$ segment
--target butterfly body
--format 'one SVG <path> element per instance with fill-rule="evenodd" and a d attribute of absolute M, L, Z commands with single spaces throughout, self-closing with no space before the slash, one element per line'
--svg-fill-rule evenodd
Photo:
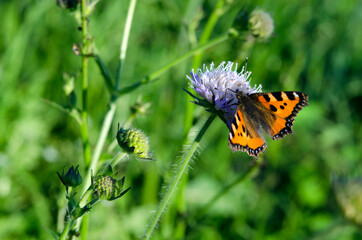
<path fill-rule="evenodd" d="M 292 128 L 296 115 L 303 107 L 308 105 L 308 96 L 300 92 L 286 91 L 284 92 L 258 93 L 248 94 L 241 92 L 236 92 L 238 103 L 237 109 L 233 121 L 228 124 L 230 130 L 229 137 L 229 147 L 234 151 L 238 150 L 247 152 L 251 156 L 258 158 L 259 154 L 265 151 L 266 145 L 262 132 L 266 132 L 274 141 L 282 138 L 288 134 L 293 134 Z"/>

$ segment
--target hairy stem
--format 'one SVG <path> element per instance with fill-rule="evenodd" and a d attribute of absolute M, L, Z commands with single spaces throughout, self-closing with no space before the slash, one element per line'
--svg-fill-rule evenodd
<path fill-rule="evenodd" d="M 222 15 L 224 11 L 223 9 L 225 0 L 218 0 L 215 6 L 213 11 L 208 19 L 204 28 L 198 44 L 202 44 L 206 43 L 209 39 L 217 22 Z M 192 126 L 193 119 L 195 106 L 194 104 L 186 104 L 185 110 L 184 121 L 184 132 L 185 140 Z M 200 51 L 193 56 L 192 69 L 197 69 L 201 64 L 203 57 L 203 51 Z M 182 219 L 178 223 L 180 229 L 181 229 L 178 237 L 183 238 L 185 233 L 185 227 L 182 226 L 186 224 Z M 184 202 L 182 193 L 184 190 L 185 184 L 180 187 L 180 194 L 178 194 L 178 202 Z M 176 208 L 178 212 L 186 211 L 182 205 L 180 205 Z M 189 94 L 186 94 L 185 98 L 186 102 L 192 101 L 193 100 Z"/>
<path fill-rule="evenodd" d="M 144 234 L 142 239 L 150 239 L 154 229 L 157 224 L 169 201 L 173 194 L 176 190 L 179 183 L 182 177 L 185 173 L 189 165 L 191 159 L 199 145 L 200 142 L 204 134 L 216 116 L 215 114 L 212 114 L 207 120 L 203 126 L 200 130 L 193 143 L 190 147 L 186 153 L 181 159 L 181 161 L 177 170 L 164 196 L 160 203 L 158 208 L 156 212 L 152 218 Z"/>

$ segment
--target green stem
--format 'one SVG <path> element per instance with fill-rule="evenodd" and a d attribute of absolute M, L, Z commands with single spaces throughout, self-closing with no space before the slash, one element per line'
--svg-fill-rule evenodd
<path fill-rule="evenodd" d="M 82 217 L 82 221 L 79 231 L 79 239 L 82 240 L 86 240 L 87 238 L 88 227 L 89 217 L 91 215 L 87 214 Z"/>
<path fill-rule="evenodd" d="M 75 221 L 73 220 L 69 220 L 66 225 L 59 239 L 62 240 L 66 240 L 68 236 L 69 232 Z"/>
<path fill-rule="evenodd" d="M 127 154 L 124 152 L 121 153 L 116 156 L 115 157 L 111 162 L 110 165 L 111 163 L 112 168 L 114 168 Z"/>
<path fill-rule="evenodd" d="M 120 54 L 119 63 L 116 76 L 116 83 L 115 90 L 118 91 L 120 83 L 123 65 L 124 60 L 125 60 L 128 43 L 129 36 L 135 8 L 137 1 L 138 0 L 131 0 L 129 5 L 127 17 L 123 34 L 122 45 L 121 43 Z"/>
<path fill-rule="evenodd" d="M 91 162 L 91 155 L 89 139 L 88 134 L 88 97 L 87 98 L 88 92 L 88 65 L 90 53 L 90 42 L 88 24 L 88 0 L 81 0 L 81 19 L 82 41 L 82 49 L 81 47 L 82 55 L 82 109 L 81 113 L 82 119 L 82 123 L 80 127 L 83 144 L 83 154 L 84 166 L 87 171 L 91 171 L 90 170 L 89 166 Z M 88 228 L 87 223 L 83 230 L 81 238 L 85 239 Z M 77 220 L 77 229 L 79 229 L 79 225 L 82 219 Z"/>
<path fill-rule="evenodd" d="M 95 175 L 97 171 L 97 167 L 103 147 L 110 128 L 111 126 L 116 109 L 116 103 L 112 102 L 106 115 L 102 127 L 93 156 L 91 161 L 90 166 L 87 171 L 87 173 L 83 187 L 82 193 L 85 194 L 89 188 L 91 184 L 91 178 L 92 170 Z M 79 218 L 77 221 L 77 228 L 78 230 L 80 226 L 83 220 L 83 218 Z M 87 197 L 80 202 L 80 206 L 83 207 L 84 203 L 87 199 Z M 84 226 L 85 224 L 84 222 L 82 225 Z"/>
<path fill-rule="evenodd" d="M 79 205 L 80 207 L 84 207 L 85 206 L 87 201 L 93 190 L 91 186 L 88 187 L 88 188 L 83 194 L 79 201 Z"/>
<path fill-rule="evenodd" d="M 222 15 L 224 12 L 224 0 L 219 0 L 216 4 L 214 9 L 209 18 L 206 24 L 199 41 L 199 44 L 203 44 L 207 42 L 208 41 L 215 26 L 218 20 Z M 195 105 L 191 104 L 187 104 L 186 106 L 185 113 L 185 117 L 184 124 L 185 122 L 184 132 L 184 136 L 186 136 L 192 126 L 193 117 L 193 113 L 195 108 Z M 199 51 L 198 53 L 194 55 L 193 59 L 192 68 L 195 69 L 199 68 L 201 64 L 203 57 L 203 52 Z M 187 103 L 193 99 L 188 95 L 187 96 L 186 94 L 185 99 Z"/>
<path fill-rule="evenodd" d="M 221 17 L 224 12 L 223 8 L 225 3 L 224 4 L 225 0 L 219 0 L 216 4 L 214 9 L 209 18 L 206 24 L 202 34 L 199 41 L 199 45 L 204 43 L 209 39 L 214 28 L 219 18 Z M 192 67 L 196 69 L 200 66 L 201 62 L 202 62 L 203 54 L 204 53 L 200 52 L 194 56 Z"/>
<path fill-rule="evenodd" d="M 86 240 L 87 238 L 88 226 L 89 216 L 91 215 L 87 214 L 79 218 L 81 220 L 76 223 L 81 225 L 77 226 L 78 229 L 80 226 L 79 232 L 80 236 L 80 240 Z M 80 206 L 84 206 L 87 204 L 85 204 L 93 190 L 90 186 L 88 189 L 83 195 L 80 201 Z M 94 199 L 90 202 L 92 206 L 98 202 L 100 200 L 98 199 Z"/>
<path fill-rule="evenodd" d="M 193 144 L 191 146 L 188 151 L 181 160 L 180 164 L 167 190 L 163 198 L 160 203 L 158 208 L 144 234 L 142 239 L 150 239 L 150 238 L 155 227 L 166 207 L 169 201 L 173 194 L 176 190 L 179 183 L 186 170 L 193 155 L 198 147 L 201 140 L 204 134 L 216 116 L 215 114 L 212 114 L 207 120 L 196 137 Z"/>
<path fill-rule="evenodd" d="M 117 96 L 112 96 L 110 106 L 103 123 L 100 135 L 89 167 L 87 172 L 86 181 L 83 189 L 83 193 L 87 193 L 86 192 L 91 184 L 91 176 L 92 170 L 95 175 L 97 171 L 97 167 L 104 144 L 112 123 L 115 114 L 116 108 L 116 104 Z M 123 40 L 121 46 L 120 60 L 120 64 L 118 69 L 116 81 L 115 90 L 116 92 L 118 89 L 119 83 L 121 76 L 121 71 L 122 65 L 126 55 L 126 51 L 128 43 L 129 34 L 136 2 L 136 0 L 132 0 L 129 7 L 127 19 L 123 36 Z M 81 224 L 82 225 L 81 230 L 81 237 L 85 240 L 85 234 L 87 231 L 87 227 L 88 215 L 78 220 L 77 226 L 78 230 Z M 86 199 L 80 203 L 82 204 Z M 83 225 L 81 223 L 83 219 Z"/>
<path fill-rule="evenodd" d="M 78 226 L 79 222 L 78 220 L 73 220 L 73 218 L 70 219 L 65 226 L 61 236 L 60 238 L 61 240 L 66 239 L 69 233 L 69 232 L 74 224 L 75 222 Z M 86 226 L 88 225 L 87 223 L 88 215 L 86 215 L 82 218 L 83 220 L 83 224 L 81 229 L 81 233 L 80 235 L 81 239 L 86 239 L 86 235 L 88 227 Z M 89 197 L 92 192 L 92 188 L 90 186 L 87 191 L 83 194 L 80 200 L 80 206 L 86 205 L 85 203 Z M 93 206 L 97 201 L 92 200 L 94 201 L 91 202 Z"/>
<path fill-rule="evenodd" d="M 91 172 L 92 170 L 95 175 L 97 171 L 97 167 L 104 145 L 105 141 L 111 127 L 112 122 L 115 114 L 116 108 L 116 103 L 112 102 L 109 107 L 109 109 L 107 113 L 106 114 L 98 140 L 94 152 L 89 169 L 87 173 L 86 180 L 86 184 L 84 184 L 83 192 L 85 192 L 89 186 L 90 185 L 91 177 Z"/>
<path fill-rule="evenodd" d="M 118 91 L 118 94 L 121 95 L 132 91 L 139 87 L 148 83 L 154 80 L 166 71 L 175 65 L 185 60 L 201 51 L 202 51 L 215 45 L 224 41 L 228 40 L 230 37 L 229 33 L 220 36 L 203 44 L 181 56 L 176 59 L 163 67 L 147 76 L 146 76 L 139 81 L 129 86 L 125 87 Z"/>
<path fill-rule="evenodd" d="M 89 46 L 90 46 L 88 34 L 88 17 L 87 13 L 88 5 L 88 0 L 81 0 L 81 18 L 82 40 L 82 97 L 82 110 L 81 114 L 82 118 L 82 123 L 80 127 L 81 131 L 81 135 L 83 143 L 83 158 L 86 169 L 89 166 L 91 157 L 90 147 L 88 135 L 88 105 L 87 101 L 88 89 L 88 64 Z"/>

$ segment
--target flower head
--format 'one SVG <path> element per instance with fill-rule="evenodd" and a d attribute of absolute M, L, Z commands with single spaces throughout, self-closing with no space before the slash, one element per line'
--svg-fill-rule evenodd
<path fill-rule="evenodd" d="M 211 63 L 208 69 L 204 64 L 203 70 L 198 69 L 196 73 L 192 70 L 190 74 L 191 75 L 186 77 L 191 81 L 190 84 L 191 88 L 195 90 L 204 100 L 193 97 L 197 100 L 195 103 L 204 106 L 210 111 L 215 111 L 221 114 L 225 119 L 223 120 L 231 121 L 237 108 L 238 101 L 236 95 L 237 92 L 243 92 L 246 94 L 250 94 L 258 92 L 261 92 L 261 85 L 257 86 L 251 87 L 249 78 L 252 72 L 245 70 L 244 66 L 240 72 L 237 71 L 238 64 L 229 61 L 228 63 L 222 62 L 218 67 L 214 68 L 214 63 Z"/>
<path fill-rule="evenodd" d="M 267 12 L 260 10 L 254 10 L 251 14 L 249 20 L 249 27 L 253 35 L 263 40 L 268 39 L 272 34 L 274 30 L 274 23 L 272 18 Z"/>
<path fill-rule="evenodd" d="M 119 180 L 115 179 L 115 175 L 111 166 L 109 164 L 103 173 L 95 177 L 92 176 L 92 186 L 94 193 L 94 195 L 98 198 L 111 201 L 119 198 L 129 191 L 130 187 L 123 191 L 123 187 L 125 182 L 125 177 L 123 177 Z"/>
<path fill-rule="evenodd" d="M 122 149 L 128 153 L 144 159 L 150 159 L 149 142 L 147 136 L 141 131 L 137 129 L 131 128 L 129 129 L 119 128 L 117 134 L 117 140 L 119 145 Z"/>

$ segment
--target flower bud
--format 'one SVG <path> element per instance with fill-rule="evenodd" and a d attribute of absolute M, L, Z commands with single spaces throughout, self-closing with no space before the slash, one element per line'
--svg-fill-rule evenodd
<path fill-rule="evenodd" d="M 254 37 L 260 38 L 265 40 L 271 36 L 274 30 L 274 25 L 272 17 L 266 12 L 265 12 L 261 10 L 254 10 L 249 17 L 249 28 Z"/>
<path fill-rule="evenodd" d="M 94 193 L 96 197 L 105 200 L 110 200 L 108 201 L 114 200 L 121 197 L 122 196 L 128 191 L 129 191 L 130 187 L 127 189 L 123 191 L 123 186 L 125 181 L 125 177 L 124 177 L 119 180 L 115 180 L 117 179 L 113 178 L 113 174 L 111 174 L 112 176 L 103 174 L 96 177 L 92 177 L 92 186 Z M 112 170 L 109 164 L 109 168 Z M 107 174 L 110 172 L 108 170 Z"/>
<path fill-rule="evenodd" d="M 143 158 L 150 158 L 149 149 L 149 144 L 148 139 L 145 134 L 141 131 L 137 129 L 132 129 L 134 128 L 128 129 L 120 128 L 117 133 L 117 140 L 120 147 L 125 151 L 130 154 L 133 154 L 138 157 Z"/>
<path fill-rule="evenodd" d="M 82 182 L 82 178 L 80 174 L 78 169 L 79 165 L 75 168 L 72 166 L 64 175 L 64 167 L 61 175 L 57 172 L 58 175 L 60 179 L 66 188 L 71 187 L 75 187 L 79 186 Z"/>

